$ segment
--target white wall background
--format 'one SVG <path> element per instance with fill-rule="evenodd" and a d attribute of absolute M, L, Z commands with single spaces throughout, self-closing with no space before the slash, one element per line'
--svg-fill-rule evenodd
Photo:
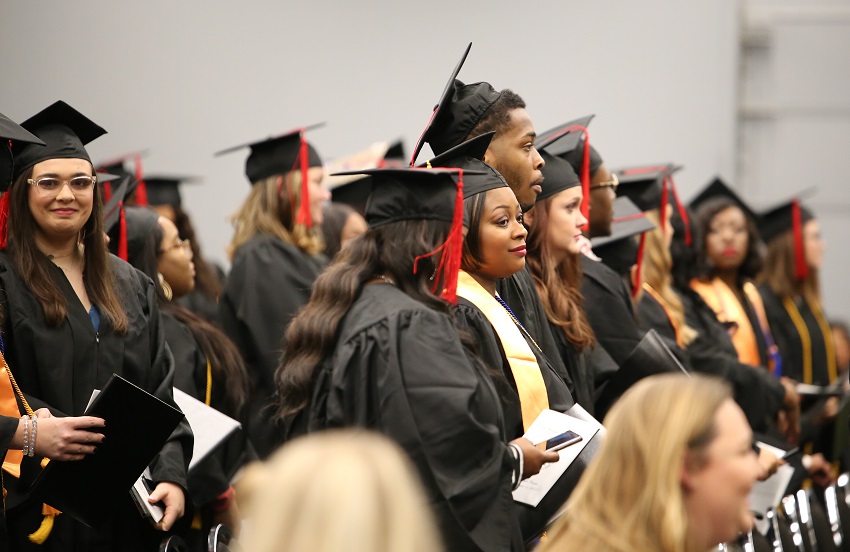
<path fill-rule="evenodd" d="M 550 0 L 526 2 L 464 0 L 333 2 L 321 1 L 127 0 L 71 2 L 56 0 L 0 0 L 0 111 L 19 122 L 57 99 L 64 99 L 110 131 L 89 147 L 95 161 L 138 149 L 151 150 L 143 165 L 147 174 L 171 172 L 204 176 L 204 184 L 184 191 L 188 209 L 193 215 L 207 255 L 223 261 L 231 230 L 226 220 L 249 190 L 243 174 L 244 153 L 213 159 L 213 152 L 235 144 L 323 120 L 329 124 L 309 137 L 326 159 L 357 151 L 376 141 L 403 138 L 409 151 L 423 128 L 451 70 L 469 40 L 475 44 L 460 77 L 467 82 L 489 80 L 496 88 L 512 88 L 525 97 L 539 131 L 588 112 L 598 114 L 590 134 L 611 165 L 676 161 L 688 167 L 679 180 L 686 197 L 716 173 L 733 176 L 738 11 L 734 0 Z"/>

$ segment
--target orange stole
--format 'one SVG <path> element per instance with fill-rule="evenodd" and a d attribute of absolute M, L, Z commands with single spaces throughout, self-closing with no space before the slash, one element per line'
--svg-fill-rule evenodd
<path fill-rule="evenodd" d="M 519 396 L 523 422 L 523 426 L 526 431 L 543 410 L 549 408 L 548 395 L 540 368 L 536 358 L 521 331 L 505 308 L 465 271 L 460 271 L 458 276 L 457 295 L 466 299 L 475 305 L 485 316 L 494 328 L 502 345 L 516 383 Z"/>
<path fill-rule="evenodd" d="M 4 359 L 2 368 L 0 368 L 0 415 L 18 418 L 21 416 L 16 399 L 9 374 L 8 368 Z M 2 469 L 18 478 L 20 477 L 20 466 L 23 456 L 22 450 L 10 448 L 7 452 L 3 462 Z"/>
<path fill-rule="evenodd" d="M 698 293 L 714 312 L 720 322 L 733 322 L 737 324 L 737 330 L 732 333 L 731 337 L 740 362 L 754 366 L 761 366 L 761 360 L 755 331 L 743 306 L 733 291 L 725 282 L 718 278 L 708 281 L 695 279 L 690 282 L 691 288 Z"/>

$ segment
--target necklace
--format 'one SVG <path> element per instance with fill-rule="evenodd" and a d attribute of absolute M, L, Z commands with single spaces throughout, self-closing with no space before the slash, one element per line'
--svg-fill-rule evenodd
<path fill-rule="evenodd" d="M 386 283 L 391 285 L 395 285 L 395 281 L 390 277 L 387 276 L 383 274 L 381 274 L 377 276 L 377 277 Z"/>
<path fill-rule="evenodd" d="M 542 350 L 531 335 L 524 327 L 515 315 L 511 309 L 503 299 L 497 295 L 495 295 L 495 299 L 503 306 L 513 321 L 516 325 L 528 338 L 534 345 L 538 350 L 542 352 Z"/>

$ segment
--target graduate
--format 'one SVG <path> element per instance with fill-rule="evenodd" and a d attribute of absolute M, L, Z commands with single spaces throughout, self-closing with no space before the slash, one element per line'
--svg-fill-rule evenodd
<path fill-rule="evenodd" d="M 522 540 L 510 490 L 524 477 L 536 473 L 548 456 L 523 438 L 508 441 L 498 392 L 485 365 L 471 351 L 474 345 L 469 336 L 462 342 L 451 316 L 463 243 L 463 177 L 476 176 L 476 171 L 410 168 L 367 171 L 374 183 L 365 214 L 371 229 L 344 249 L 316 282 L 311 300 L 290 325 L 276 380 L 288 437 L 335 427 L 362 427 L 374 429 L 398 442 L 416 466 L 439 525 L 447 550 L 522 550 Z"/>
<path fill-rule="evenodd" d="M 158 213 L 169 220 L 177 227 L 180 239 L 184 241 L 191 250 L 195 271 L 195 287 L 178 301 L 181 305 L 211 323 L 220 325 L 218 318 L 218 302 L 226 277 L 222 268 L 204 257 L 190 216 L 183 208 L 180 185 L 193 183 L 195 179 L 179 176 L 155 176 L 145 176 L 148 204 Z"/>
<path fill-rule="evenodd" d="M 108 253 L 104 239 L 101 195 L 95 190 L 96 177 L 85 145 L 106 131 L 61 100 L 21 124 L 48 145 L 16 145 L 13 182 L 3 202 L 9 218 L 6 228 L 0 228 L 0 245 L 6 245 L 0 257 L 0 301 L 3 311 L 2 333 L 9 365 L 22 367 L 15 373 L 18 385 L 33 407 L 48 407 L 56 415 L 82 415 L 94 389 L 101 389 L 114 372 L 173 406 L 174 363 L 165 341 L 153 283 L 144 275 Z M 96 531 L 25 496 L 26 488 L 40 469 L 40 458 L 26 458 L 22 464 L 19 485 L 7 487 L 7 519 L 12 550 L 148 550 L 163 537 L 138 512 L 129 495 L 118 509 L 102 512 L 110 522 Z M 186 497 L 186 470 L 192 453 L 193 437 L 186 421 L 182 421 L 150 465 L 155 486 L 150 499 L 163 502 L 166 514 L 156 528 L 165 532 L 183 515 Z"/>
<path fill-rule="evenodd" d="M 583 196 L 581 182 L 570 164 L 564 160 L 549 153 L 544 146 L 540 151 L 546 163 L 544 167 L 544 191 L 538 196 L 536 207 L 525 217 L 530 230 L 528 263 L 562 359 L 570 375 L 573 396 L 589 413 L 594 414 L 594 400 L 597 384 L 602 385 L 602 380 L 598 382 L 589 356 L 596 344 L 595 336 L 584 312 L 580 286 L 580 252 L 582 236 L 581 227 L 588 223 L 581 210 Z M 607 359 L 607 367 L 596 366 L 607 373 L 615 371 L 617 367 L 606 353 L 599 353 Z"/>
<path fill-rule="evenodd" d="M 249 371 L 252 387 L 244 416 L 244 426 L 258 455 L 265 459 L 280 442 L 280 435 L 272 420 L 272 398 L 275 391 L 274 378 L 283 346 L 284 331 L 295 314 L 309 299 L 313 282 L 327 263 L 318 227 L 323 221 L 322 202 L 330 198 L 323 186 L 324 171 L 318 151 L 306 141 L 303 128 L 280 136 L 225 150 L 219 155 L 249 146 L 251 152 L 246 161 L 246 175 L 252 187 L 248 197 L 232 219 L 236 230 L 229 249 L 232 261 L 231 270 L 220 301 L 220 316 L 223 328 L 241 352 Z"/>
<path fill-rule="evenodd" d="M 180 239 L 176 226 L 167 218 L 148 208 L 128 207 L 124 212 L 126 235 L 121 234 L 120 216 L 115 216 L 109 229 L 110 247 L 117 252 L 126 241 L 128 262 L 155 281 L 158 304 L 161 309 L 165 338 L 175 360 L 174 387 L 237 420 L 247 397 L 248 375 L 242 359 L 234 344 L 218 329 L 178 304 L 177 300 L 191 291 L 194 285 L 194 268 L 191 250 L 186 242 Z M 186 538 L 192 540 L 196 550 L 203 549 L 210 529 L 217 523 L 223 523 L 234 531 L 238 530 L 241 522 L 235 503 L 235 492 L 230 482 L 237 470 L 255 455 L 248 449 L 244 434 L 240 431 L 189 472 L 188 487 L 195 510 L 195 519 Z"/>
<path fill-rule="evenodd" d="M 634 306 L 628 288 L 620 276 L 602 261 L 595 251 L 587 251 L 584 247 L 580 258 L 581 274 L 581 294 L 584 300 L 585 314 L 599 344 L 617 365 L 621 365 L 640 342 L 643 333 L 638 327 L 635 319 Z M 593 116 L 586 116 L 559 126 L 543 134 L 541 138 L 569 131 L 557 145 L 556 155 L 570 164 L 576 175 L 587 174 L 590 179 L 589 207 L 588 224 L 584 234 L 590 239 L 611 236 L 613 221 L 613 205 L 618 183 L 616 176 L 609 171 L 597 149 L 588 143 L 587 128 Z"/>
<path fill-rule="evenodd" d="M 414 149 L 411 164 L 415 161 L 424 143 L 428 143 L 435 154 L 439 155 L 468 140 L 489 132 L 496 132 L 482 159 L 501 174 L 513 191 L 525 213 L 533 207 L 538 194 L 542 191 L 543 177 L 541 171 L 544 163 L 535 146 L 536 132 L 524 100 L 516 93 L 507 89 L 498 92 L 487 82 L 465 84 L 456 78 L 471 47 L 471 42 L 453 72 L 426 128 Z M 525 269 L 499 282 L 499 294 L 513 310 L 517 318 L 534 338 L 559 375 L 569 384 L 569 376 L 560 356 L 530 273 Z"/>

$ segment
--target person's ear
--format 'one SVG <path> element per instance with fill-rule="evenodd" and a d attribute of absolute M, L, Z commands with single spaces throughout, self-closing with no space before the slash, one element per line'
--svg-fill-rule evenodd
<path fill-rule="evenodd" d="M 695 487 L 695 476 L 698 472 L 699 468 L 699 464 L 698 460 L 692 451 L 686 451 L 681 467 L 680 474 L 680 483 L 683 491 L 687 493 L 693 491 Z"/>

